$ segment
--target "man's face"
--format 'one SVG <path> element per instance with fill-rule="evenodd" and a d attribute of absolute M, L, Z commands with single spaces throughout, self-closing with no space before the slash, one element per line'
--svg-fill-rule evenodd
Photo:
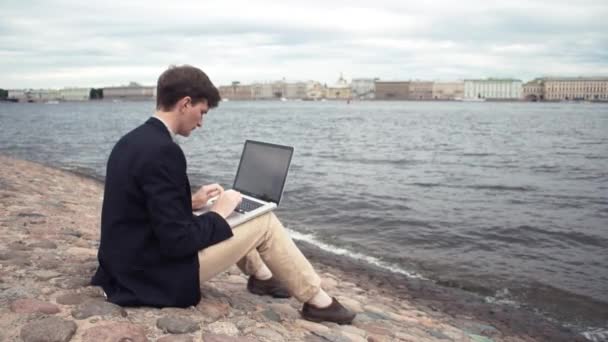
<path fill-rule="evenodd" d="M 183 136 L 188 137 L 193 130 L 197 128 L 202 126 L 203 116 L 209 111 L 207 100 L 203 98 L 203 100 L 195 104 L 193 104 L 191 100 L 186 102 L 181 113 L 180 128 L 178 134 Z"/>

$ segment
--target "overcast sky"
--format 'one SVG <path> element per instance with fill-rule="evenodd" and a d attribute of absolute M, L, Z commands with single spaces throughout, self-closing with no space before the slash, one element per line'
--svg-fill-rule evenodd
<path fill-rule="evenodd" d="M 573 0 L 498 1 L 478 0 L 440 1 L 371 0 L 233 1 L 93 1 L 1 0 L 0 5 L 0 88 L 26 88 L 77 86 L 105 86 L 126 84 L 130 81 L 153 85 L 161 72 L 170 64 L 192 64 L 205 70 L 217 86 L 238 80 L 243 83 L 281 79 L 294 80 L 315 80 L 333 84 L 342 72 L 346 78 L 377 77 L 387 80 L 451 80 L 482 77 L 515 77 L 525 81 L 541 75 L 608 75 L 608 1 Z"/>

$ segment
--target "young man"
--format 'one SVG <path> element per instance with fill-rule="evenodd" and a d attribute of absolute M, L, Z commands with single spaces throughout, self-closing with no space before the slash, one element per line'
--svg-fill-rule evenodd
<path fill-rule="evenodd" d="M 217 184 L 203 186 L 192 195 L 186 171 L 188 167 L 183 152 L 173 138 L 177 134 L 187 137 L 202 124 L 203 117 L 209 109 L 217 106 L 220 99 L 219 93 L 204 72 L 192 66 L 169 67 L 159 78 L 157 86 L 157 111 L 153 117 L 121 138 L 111 152 L 108 161 L 101 221 L 101 240 L 98 253 L 99 267 L 92 280 L 93 285 L 101 285 L 109 301 L 124 306 L 185 307 L 197 304 L 200 300 L 200 282 L 208 280 L 236 263 L 249 277 L 247 288 L 252 293 L 277 297 L 294 296 L 303 303 L 302 316 L 310 320 L 349 324 L 356 315 L 328 295 L 320 288 L 320 278 L 287 234 L 277 217 L 271 212 L 232 229 L 225 220 L 241 201 L 241 194 L 232 190 L 225 191 Z M 213 196 L 218 196 L 210 211 L 200 216 L 193 215 L 192 211 L 202 206 Z"/>

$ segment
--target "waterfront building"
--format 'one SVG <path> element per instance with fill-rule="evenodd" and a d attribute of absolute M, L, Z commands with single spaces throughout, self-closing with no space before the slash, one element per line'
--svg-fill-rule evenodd
<path fill-rule="evenodd" d="M 252 98 L 256 100 L 266 100 L 275 98 L 273 94 L 273 89 L 272 84 L 268 83 L 256 83 L 252 84 Z"/>
<path fill-rule="evenodd" d="M 542 101 L 545 99 L 544 88 L 544 81 L 541 79 L 535 79 L 526 83 L 522 87 L 522 95 L 524 100 L 529 101 Z"/>
<path fill-rule="evenodd" d="M 27 102 L 26 93 L 26 91 L 22 89 L 10 89 L 12 90 L 8 90 L 8 94 L 7 99 L 12 101 L 23 102 Z"/>
<path fill-rule="evenodd" d="M 60 98 L 64 101 L 88 101 L 90 98 L 91 88 L 65 88 L 60 90 Z"/>
<path fill-rule="evenodd" d="M 306 85 L 306 99 L 317 100 L 324 99 L 326 96 L 326 89 L 320 82 L 314 81 L 308 81 Z"/>
<path fill-rule="evenodd" d="M 222 99 L 231 100 L 253 100 L 253 87 L 250 85 L 242 85 L 238 82 L 233 82 L 233 84 L 228 86 L 222 86 L 218 87 L 219 92 Z"/>
<path fill-rule="evenodd" d="M 346 100 L 351 99 L 351 87 L 341 73 L 339 78 L 336 83 L 327 87 L 326 92 L 326 99 L 334 99 L 338 100 L 339 99 Z"/>
<path fill-rule="evenodd" d="M 353 98 L 364 100 L 374 99 L 375 95 L 375 81 L 378 79 L 370 78 L 356 78 L 352 79 L 351 86 L 351 91 Z"/>
<path fill-rule="evenodd" d="M 410 81 L 379 81 L 378 79 L 375 83 L 375 100 L 406 100 L 410 99 L 409 95 L 410 85 L 409 87 Z"/>
<path fill-rule="evenodd" d="M 104 99 L 109 100 L 152 100 L 156 95 L 156 87 L 152 86 L 142 86 L 136 83 L 132 82 L 128 86 L 108 87 L 103 88 Z"/>
<path fill-rule="evenodd" d="M 522 81 L 515 79 L 496 79 L 491 78 L 487 79 L 470 79 L 464 81 L 464 100 L 479 100 L 483 99 L 494 100 L 520 100 L 522 97 Z"/>
<path fill-rule="evenodd" d="M 608 101 L 608 77 L 548 77 L 539 79 L 543 84 L 544 96 L 544 100 L 555 101 L 563 100 L 568 101 L 574 100 L 595 101 Z"/>
<path fill-rule="evenodd" d="M 408 98 L 411 100 L 431 100 L 432 98 L 433 86 L 433 82 L 423 81 L 411 81 L 409 84 L 409 91 Z"/>
<path fill-rule="evenodd" d="M 433 82 L 432 97 L 435 100 L 461 100 L 464 96 L 464 82 L 460 81 L 461 82 Z"/>
<path fill-rule="evenodd" d="M 294 82 L 292 83 L 286 83 L 285 86 L 285 93 L 283 94 L 285 98 L 290 99 L 303 99 L 307 97 L 307 84 L 304 82 Z"/>

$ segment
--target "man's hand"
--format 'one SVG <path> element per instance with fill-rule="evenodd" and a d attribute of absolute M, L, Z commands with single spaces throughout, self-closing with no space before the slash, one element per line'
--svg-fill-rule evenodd
<path fill-rule="evenodd" d="M 220 196 L 225 190 L 218 184 L 208 184 L 210 185 L 205 185 L 200 188 L 192 197 L 192 203 L 193 211 L 200 208 L 207 204 L 208 201 L 213 197 Z"/>
<path fill-rule="evenodd" d="M 242 199 L 241 193 L 234 190 L 228 190 L 223 192 L 219 197 L 214 203 L 211 209 L 213 211 L 225 218 L 231 214 L 234 210 L 240 203 Z"/>

